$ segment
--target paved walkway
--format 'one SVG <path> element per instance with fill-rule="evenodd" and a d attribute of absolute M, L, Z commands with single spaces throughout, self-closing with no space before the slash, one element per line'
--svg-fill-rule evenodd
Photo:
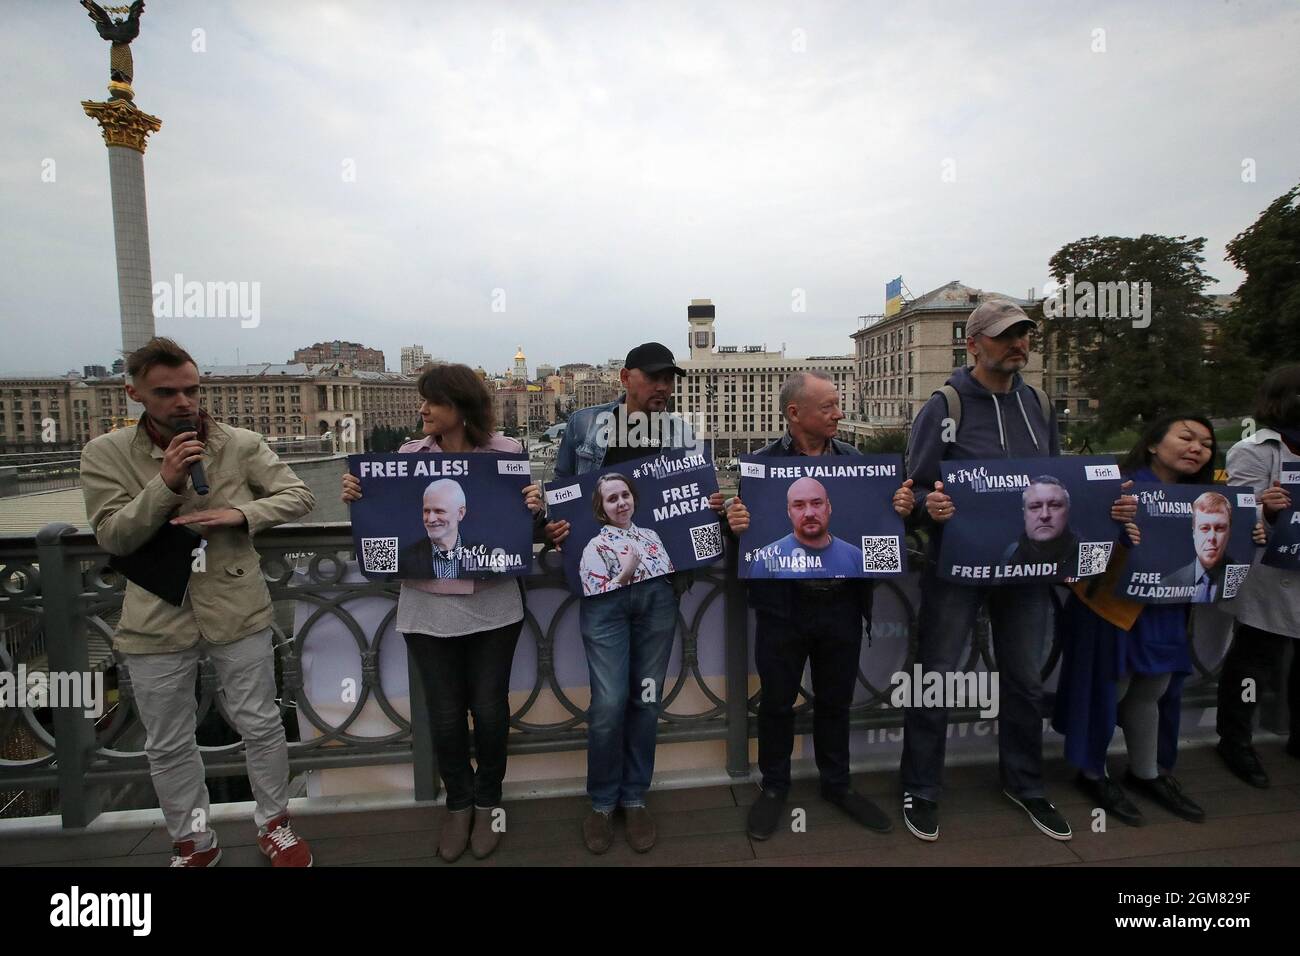
<path fill-rule="evenodd" d="M 950 767 L 938 843 L 927 844 L 913 838 L 902 825 L 896 773 L 882 772 L 855 776 L 855 787 L 886 805 L 896 824 L 893 832 L 883 835 L 867 832 L 817 797 L 815 781 L 797 781 L 788 806 L 806 810 L 806 832 L 779 831 L 770 841 L 752 841 L 745 832 L 746 812 L 757 791 L 751 784 L 653 791 L 648 802 L 659 824 L 659 845 L 643 856 L 629 850 L 618 824 L 614 847 L 602 857 L 591 856 L 581 844 L 580 823 L 588 805 L 582 796 L 507 802 L 508 831 L 497 854 L 478 862 L 467 853 L 455 866 L 629 865 L 870 866 L 988 865 L 993 866 L 1101 865 L 1183 866 L 1300 865 L 1300 760 L 1287 756 L 1276 741 L 1258 748 L 1274 782 L 1269 790 L 1255 790 L 1231 777 L 1210 747 L 1191 748 L 1181 755 L 1179 778 L 1186 792 L 1205 807 L 1208 822 L 1198 825 L 1179 820 L 1141 797 L 1133 797 L 1147 816 L 1147 826 L 1135 829 L 1113 821 L 1105 833 L 1092 833 L 1089 801 L 1071 784 L 1072 773 L 1060 759 L 1048 763 L 1049 794 L 1076 831 L 1067 844 L 1046 838 L 1000 792 L 993 766 Z M 443 866 L 436 856 L 436 835 L 445 811 L 437 806 L 304 815 L 298 818 L 298 831 L 312 842 L 318 865 Z M 79 835 L 0 836 L 0 862 L 12 865 L 115 866 L 165 866 L 169 858 L 169 840 L 159 825 Z M 270 865 L 257 853 L 252 822 L 220 824 L 224 866 Z M 1112 757 L 1112 773 L 1122 773 L 1122 758 Z"/>

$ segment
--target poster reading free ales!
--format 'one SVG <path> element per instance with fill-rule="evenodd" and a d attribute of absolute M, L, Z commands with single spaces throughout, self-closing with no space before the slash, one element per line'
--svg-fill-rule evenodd
<path fill-rule="evenodd" d="M 362 498 L 350 506 L 355 547 L 362 573 L 372 579 L 475 579 L 528 574 L 532 564 L 532 517 L 521 492 L 531 481 L 527 455 L 485 452 L 468 454 L 438 453 L 348 455 L 349 471 L 360 479 Z"/>

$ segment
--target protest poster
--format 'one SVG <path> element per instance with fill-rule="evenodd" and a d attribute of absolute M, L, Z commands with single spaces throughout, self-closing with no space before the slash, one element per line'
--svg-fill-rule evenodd
<path fill-rule="evenodd" d="M 740 536 L 739 576 L 744 580 L 890 577 L 904 574 L 903 521 L 893 509 L 892 496 L 905 479 L 900 455 L 740 456 L 741 498 L 750 514 L 750 525 Z"/>
<path fill-rule="evenodd" d="M 1254 548 L 1251 537 L 1256 518 L 1256 498 L 1249 486 L 1202 485 L 1138 482 L 1131 490 L 1139 499 L 1137 522 L 1142 537 L 1139 546 L 1132 548 L 1123 572 L 1119 577 L 1115 593 L 1130 600 L 1148 604 L 1213 603 L 1234 597 L 1249 572 Z"/>
<path fill-rule="evenodd" d="M 1121 529 L 1110 517 L 1111 506 L 1121 493 L 1121 474 L 1114 458 L 1109 456 L 1064 456 L 1043 458 L 946 461 L 941 463 L 942 491 L 954 501 L 954 516 L 942 526 L 938 576 L 954 583 L 982 586 L 1014 585 L 1030 582 L 1058 582 L 1103 574 Z M 918 496 L 928 489 L 916 489 Z"/>
<path fill-rule="evenodd" d="M 588 597 L 663 575 L 711 563 L 722 555 L 722 533 L 718 514 L 709 507 L 708 498 L 719 488 L 710 456 L 704 452 L 675 450 L 649 455 L 570 478 L 551 481 L 546 490 L 549 520 L 568 520 L 571 530 L 561 549 L 566 577 L 573 593 Z"/>
<path fill-rule="evenodd" d="M 1280 482 L 1290 494 L 1293 506 L 1278 515 L 1270 527 L 1269 542 L 1260 563 L 1277 568 L 1295 570 L 1300 569 L 1300 506 L 1300 472 L 1300 460 L 1284 459 L 1281 464 Z"/>
<path fill-rule="evenodd" d="M 481 453 L 361 454 L 348 456 L 349 471 L 360 480 L 362 498 L 350 505 L 353 536 L 361 572 L 371 579 L 481 579 L 528 574 L 532 564 L 532 515 L 525 505 L 522 491 L 531 481 L 529 461 L 522 453 Z"/>

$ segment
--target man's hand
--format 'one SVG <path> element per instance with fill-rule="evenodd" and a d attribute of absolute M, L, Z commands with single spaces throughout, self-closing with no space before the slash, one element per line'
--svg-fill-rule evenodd
<path fill-rule="evenodd" d="M 240 527 L 246 525 L 246 517 L 240 510 L 233 508 L 211 509 L 194 512 L 171 519 L 171 524 L 179 526 L 188 525 L 194 525 L 201 535 L 206 537 L 210 531 L 225 527 Z"/>
<path fill-rule="evenodd" d="M 1263 521 L 1258 521 L 1254 526 L 1252 530 L 1252 542 L 1258 546 L 1266 546 L 1268 539 L 1268 534 L 1266 526 Z"/>
<path fill-rule="evenodd" d="M 1291 507 L 1291 498 L 1289 492 L 1276 480 L 1272 486 L 1260 494 L 1260 501 L 1263 507 L 1263 517 L 1271 523 L 1276 519 L 1277 515 Z"/>
<path fill-rule="evenodd" d="M 719 514 L 723 514 L 725 500 L 724 495 L 720 492 L 715 492 L 709 496 L 709 505 L 712 510 Z"/>
<path fill-rule="evenodd" d="M 555 549 L 559 550 L 563 541 L 567 538 L 570 530 L 570 525 L 568 521 L 564 520 L 549 522 L 544 526 L 544 533 L 547 539 Z"/>
<path fill-rule="evenodd" d="M 907 518 L 911 513 L 915 505 L 915 498 L 912 491 L 913 479 L 908 478 L 893 495 L 893 508 L 900 517 Z"/>
<path fill-rule="evenodd" d="M 182 492 L 189 474 L 188 470 L 190 465 L 201 460 L 204 444 L 197 440 L 197 433 L 193 430 L 176 434 L 165 450 L 160 474 L 167 487 L 177 494 Z"/>
<path fill-rule="evenodd" d="M 1130 542 L 1131 546 L 1139 546 L 1141 539 L 1141 533 L 1139 528 L 1136 523 L 1130 521 L 1124 524 L 1124 529 Z"/>
<path fill-rule="evenodd" d="M 938 523 L 943 523 L 951 519 L 955 513 L 955 508 L 950 497 L 943 493 L 943 485 L 942 481 L 935 481 L 933 490 L 926 498 L 926 509 L 931 519 Z"/>
<path fill-rule="evenodd" d="M 543 508 L 541 488 L 539 484 L 533 483 L 523 488 L 524 502 L 529 511 L 535 515 L 541 512 Z"/>
<path fill-rule="evenodd" d="M 342 478 L 342 492 L 341 497 L 343 502 L 349 504 L 362 498 L 361 484 L 359 478 L 349 473 L 345 473 Z"/>
<path fill-rule="evenodd" d="M 1137 515 L 1138 500 L 1136 496 L 1122 494 L 1112 505 L 1111 518 L 1126 525 L 1134 521 Z M 1135 483 L 1131 479 L 1121 484 L 1121 491 L 1127 491 Z"/>
<path fill-rule="evenodd" d="M 731 505 L 726 514 L 729 527 L 734 534 L 739 535 L 749 527 L 750 521 L 750 514 L 738 495 L 732 501 Z"/>

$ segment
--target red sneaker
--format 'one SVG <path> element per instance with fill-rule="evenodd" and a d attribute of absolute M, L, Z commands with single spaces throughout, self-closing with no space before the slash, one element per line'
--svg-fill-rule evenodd
<path fill-rule="evenodd" d="M 283 814 L 268 822 L 258 835 L 257 840 L 261 852 L 271 860 L 274 867 L 312 867 L 313 858 L 309 845 L 295 834 L 290 824 L 288 814 Z"/>
<path fill-rule="evenodd" d="M 170 867 L 212 867 L 217 865 L 221 858 L 222 852 L 218 845 L 215 830 L 212 834 L 212 843 L 209 848 L 201 851 L 196 851 L 196 842 L 192 840 L 182 841 L 173 845 L 173 855 L 170 863 Z"/>

